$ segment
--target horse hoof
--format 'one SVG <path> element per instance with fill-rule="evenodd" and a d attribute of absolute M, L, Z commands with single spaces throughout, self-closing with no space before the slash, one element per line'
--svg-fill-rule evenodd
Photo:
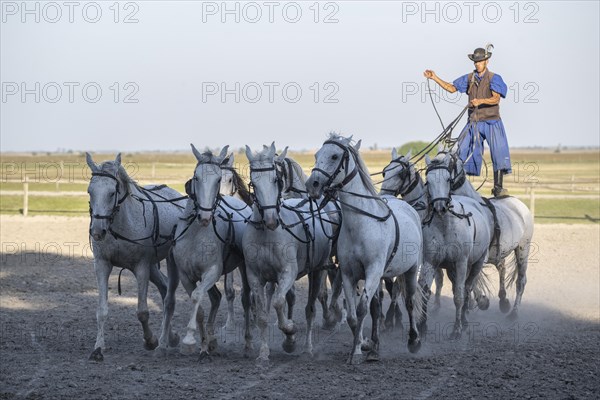
<path fill-rule="evenodd" d="M 449 339 L 452 340 L 459 340 L 461 337 L 461 331 L 457 330 L 454 330 L 450 335 Z"/>
<path fill-rule="evenodd" d="M 514 321 L 518 320 L 518 313 L 517 311 L 513 309 L 513 311 L 508 314 L 507 319 L 510 321 Z"/>
<path fill-rule="evenodd" d="M 303 359 L 308 360 L 312 360 L 314 357 L 313 351 L 308 349 L 305 349 L 300 356 Z"/>
<path fill-rule="evenodd" d="M 362 363 L 363 361 L 363 359 L 362 354 L 351 354 L 348 359 L 347 364 L 352 365 L 358 365 Z"/>
<path fill-rule="evenodd" d="M 366 360 L 368 362 L 376 362 L 380 361 L 379 353 L 375 350 L 371 350 L 367 355 Z"/>
<path fill-rule="evenodd" d="M 207 362 L 212 362 L 212 358 L 210 354 L 206 351 L 201 351 L 198 357 L 198 362 L 204 362 L 209 361 Z"/>
<path fill-rule="evenodd" d="M 293 322 L 289 322 L 291 323 L 284 325 L 281 329 L 282 332 L 286 335 L 294 335 L 297 331 L 297 329 L 294 323 Z"/>
<path fill-rule="evenodd" d="M 172 333 L 169 338 L 169 346 L 172 347 L 176 347 L 179 345 L 180 339 L 179 335 L 176 333 Z"/>
<path fill-rule="evenodd" d="M 416 339 L 414 340 L 409 340 L 408 344 L 408 348 L 411 354 L 412 353 L 416 353 L 420 350 L 421 346 L 421 342 L 420 339 Z"/>
<path fill-rule="evenodd" d="M 218 345 L 217 339 L 215 338 L 210 341 L 208 345 L 208 352 L 212 353 L 217 349 Z"/>
<path fill-rule="evenodd" d="M 93 351 L 89 357 L 89 361 L 102 362 L 104 359 L 100 346 Z"/>
<path fill-rule="evenodd" d="M 168 350 L 165 346 L 161 345 L 159 345 L 154 351 L 154 353 L 153 353 L 156 358 L 166 357 L 168 354 Z"/>
<path fill-rule="evenodd" d="M 180 346 L 180 353 L 184 355 L 190 355 L 194 353 L 196 349 L 196 344 L 194 343 L 185 343 L 185 340 Z"/>
<path fill-rule="evenodd" d="M 156 348 L 158 345 L 158 340 L 154 335 L 153 337 L 144 343 L 144 348 L 149 351 L 156 349 Z"/>
<path fill-rule="evenodd" d="M 334 330 L 337 324 L 337 320 L 334 318 L 327 318 L 329 319 L 324 319 L 322 326 L 322 329 L 325 330 L 329 331 Z"/>
<path fill-rule="evenodd" d="M 370 339 L 365 339 L 361 344 L 361 350 L 367 352 L 371 351 L 373 348 L 374 344 L 372 340 Z"/>
<path fill-rule="evenodd" d="M 506 298 L 502 298 L 504 299 L 500 299 L 499 303 L 499 307 L 502 313 L 508 313 L 510 310 L 510 301 Z"/>
<path fill-rule="evenodd" d="M 296 342 L 295 340 L 285 339 L 282 343 L 282 347 L 285 352 L 290 354 L 294 352 L 296 348 Z"/>
<path fill-rule="evenodd" d="M 479 309 L 484 311 L 488 309 L 490 304 L 490 302 L 489 298 L 485 296 L 479 299 L 478 298 L 477 304 Z"/>

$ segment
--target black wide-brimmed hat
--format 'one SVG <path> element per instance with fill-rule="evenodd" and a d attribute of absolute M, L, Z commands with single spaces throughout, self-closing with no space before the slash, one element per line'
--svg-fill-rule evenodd
<path fill-rule="evenodd" d="M 483 48 L 476 48 L 473 53 L 474 54 L 468 54 L 468 58 L 474 62 L 477 62 L 489 59 L 492 55 L 492 53 L 487 50 Z"/>

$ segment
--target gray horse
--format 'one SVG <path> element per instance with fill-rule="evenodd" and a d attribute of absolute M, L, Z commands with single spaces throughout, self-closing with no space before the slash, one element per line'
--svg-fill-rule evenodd
<path fill-rule="evenodd" d="M 446 188 L 437 175 L 445 169 L 440 160 L 428 161 L 430 166 L 427 187 L 410 161 L 410 152 L 405 156 L 399 156 L 394 148 L 391 163 L 385 167 L 381 191 L 395 195 L 401 194 L 404 200 L 418 211 L 423 223 L 424 251 L 424 267 L 419 279 L 428 299 L 433 275 L 439 276 L 444 267 L 452 280 L 455 304 L 457 308 L 457 315 L 453 337 L 459 337 L 462 331 L 462 326 L 466 321 L 468 303 L 465 299 L 469 293 L 476 288 L 479 294 L 485 288 L 483 276 L 480 272 L 487 253 L 491 232 L 483 207 L 472 199 L 454 195 L 452 199 L 444 192 Z M 484 296 L 476 295 L 477 300 L 483 301 Z M 427 320 L 422 320 L 422 334 Z M 437 190 L 437 194 L 432 197 L 430 193 Z M 441 212 L 435 215 L 435 206 Z"/>
<path fill-rule="evenodd" d="M 360 142 L 355 146 L 351 146 L 351 139 L 332 134 L 315 155 L 316 164 L 306 185 L 310 196 L 316 199 L 324 194 L 330 197 L 337 196 L 341 206 L 343 220 L 337 244 L 345 296 L 349 310 L 347 319 L 354 336 L 354 344 L 348 362 L 354 364 L 362 362 L 362 334 L 364 319 L 370 306 L 372 321 L 372 344 L 365 346 L 370 348 L 367 360 L 379 360 L 379 326 L 380 302 L 376 293 L 382 278 L 402 277 L 405 288 L 405 303 L 409 314 L 410 324 L 408 347 L 411 352 L 418 351 L 421 344 L 417 324 L 421 316 L 422 293 L 418 291 L 417 274 L 422 262 L 422 236 L 420 219 L 416 211 L 408 204 L 391 196 L 382 197 L 377 194 L 364 164 L 358 152 Z M 355 302 L 356 285 L 363 278 L 365 282 L 358 306 Z"/>
<path fill-rule="evenodd" d="M 88 188 L 90 199 L 90 213 L 91 219 L 89 232 L 94 255 L 94 262 L 99 294 L 99 301 L 97 315 L 98 332 L 94 350 L 89 359 L 103 361 L 102 351 L 105 346 L 104 327 L 108 314 L 108 278 L 114 266 L 127 269 L 134 273 L 138 284 L 138 299 L 137 316 L 143 328 L 145 349 L 152 350 L 159 344 L 148 325 L 149 315 L 147 303 L 148 282 L 151 281 L 158 289 L 163 300 L 167 291 L 166 278 L 159 270 L 159 262 L 165 258 L 171 245 L 170 236 L 182 213 L 183 207 L 183 200 L 180 193 L 166 186 L 150 187 L 140 187 L 130 178 L 121 163 L 120 153 L 114 161 L 106 161 L 99 165 L 94 162 L 90 154 L 86 152 L 86 159 L 92 175 Z M 166 333 L 171 344 L 176 345 L 179 340 L 178 336 L 170 330 Z"/>
<path fill-rule="evenodd" d="M 324 274 L 323 268 L 330 260 L 332 229 L 329 224 L 322 224 L 317 221 L 318 216 L 310 211 L 309 201 L 302 199 L 282 200 L 283 180 L 277 164 L 285 158 L 285 151 L 277 157 L 275 146 L 272 144 L 255 155 L 246 145 L 246 155 L 250 163 L 250 175 L 255 197 L 252 218 L 243 239 L 244 256 L 247 264 L 248 279 L 255 302 L 257 322 L 261 337 L 261 345 L 258 360 L 268 360 L 270 351 L 267 339 L 267 316 L 265 292 L 266 282 L 273 282 L 277 284 L 273 297 L 273 306 L 276 310 L 279 328 L 286 336 L 282 345 L 284 350 L 290 353 L 294 351 L 296 326 L 292 320 L 284 314 L 284 298 L 296 280 L 307 274 L 309 278 L 309 298 L 305 309 L 307 322 L 306 353 L 313 354 L 312 332 L 315 310 L 314 305 L 321 287 Z"/>
<path fill-rule="evenodd" d="M 246 353 L 251 350 L 249 307 L 249 289 L 245 275 L 246 271 L 241 246 L 247 220 L 251 214 L 250 208 L 242 201 L 232 197 L 219 195 L 219 185 L 222 178 L 221 166 L 228 166 L 226 145 L 218 157 L 207 151 L 201 155 L 192 144 L 192 150 L 198 162 L 195 169 L 193 178 L 186 189 L 189 197 L 183 217 L 176 228 L 169 267 L 169 290 L 166 297 L 162 334 L 160 342 L 161 349 L 167 346 L 167 333 L 170 329 L 175 303 L 174 295 L 179 279 L 193 302 L 193 306 L 185 337 L 182 341 L 181 353 L 192 353 L 196 346 L 195 334 L 199 325 L 201 338 L 200 358 L 206 357 L 215 351 L 217 344 L 214 328 L 214 322 L 221 299 L 221 295 L 215 285 L 221 276 L 239 267 L 244 287 L 242 294 L 242 304 L 244 308 L 246 332 Z M 201 304 L 207 293 L 211 303 L 210 313 L 205 328 L 204 319 L 204 311 Z"/>
<path fill-rule="evenodd" d="M 510 303 L 506 296 L 506 287 L 516 281 L 516 295 L 514 304 L 509 317 L 515 320 L 518 316 L 518 311 L 522 298 L 527 280 L 526 275 L 530 248 L 534 227 L 534 219 L 526 205 L 515 197 L 509 196 L 487 199 L 482 197 L 473 187 L 468 179 L 464 179 L 465 175 L 462 162 L 458 156 L 456 148 L 444 154 L 446 164 L 453 164 L 450 177 L 452 185 L 452 193 L 472 198 L 481 203 L 486 205 L 485 210 L 490 224 L 495 227 L 494 234 L 490 247 L 487 263 L 495 265 L 500 275 L 500 282 L 499 295 L 501 312 L 508 312 L 510 308 Z M 516 267 L 510 271 L 507 285 L 505 277 L 507 268 L 504 260 L 512 253 L 515 255 Z"/>

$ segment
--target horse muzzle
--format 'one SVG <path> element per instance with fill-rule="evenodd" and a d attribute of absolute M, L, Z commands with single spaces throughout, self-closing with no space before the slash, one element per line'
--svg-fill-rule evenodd
<path fill-rule="evenodd" d="M 90 229 L 90 234 L 95 241 L 102 241 L 105 239 L 107 232 L 107 230 L 105 229 Z"/>
<path fill-rule="evenodd" d="M 212 213 L 207 211 L 201 211 L 198 216 L 198 219 L 201 226 L 205 227 L 209 225 L 209 224 L 212 220 Z"/>
<path fill-rule="evenodd" d="M 313 199 L 317 199 L 321 197 L 323 193 L 324 189 L 323 185 L 321 184 L 317 178 L 313 177 L 314 174 L 311 174 L 311 175 L 305 184 L 308 195 Z"/>

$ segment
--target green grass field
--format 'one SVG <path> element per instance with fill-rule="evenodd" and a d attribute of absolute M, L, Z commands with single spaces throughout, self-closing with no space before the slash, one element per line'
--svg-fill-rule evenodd
<path fill-rule="evenodd" d="M 512 150 L 513 174 L 505 177 L 505 185 L 514 195 L 525 195 L 533 187 L 536 195 L 586 195 L 586 198 L 570 199 L 536 199 L 535 209 L 536 223 L 597 223 L 600 218 L 600 153 L 596 151 L 564 151 L 560 153 L 540 150 L 532 151 Z M 0 214 L 20 214 L 23 206 L 22 195 L 17 193 L 23 190 L 23 179 L 28 176 L 30 192 L 80 192 L 82 196 L 47 196 L 29 195 L 29 215 L 47 214 L 58 215 L 86 215 L 88 211 L 88 199 L 86 193 L 89 171 L 83 154 L 15 154 L 5 153 L 0 155 L 2 168 L 0 178 L 0 191 L 12 193 L 0 195 Z M 193 173 L 195 159 L 191 153 L 122 153 L 122 161 L 131 176 L 141 184 L 159 183 L 166 182 L 176 190 L 183 192 L 183 184 Z M 391 159 L 390 151 L 363 151 L 362 155 L 371 173 L 381 171 Z M 314 153 L 298 153 L 290 152 L 290 156 L 300 163 L 307 173 L 314 162 Z M 246 179 L 249 171 L 245 154 L 235 153 L 236 167 Z M 487 182 L 480 191 L 487 196 L 491 188 L 492 174 L 490 162 Z M 97 161 L 114 159 L 114 154 L 98 154 L 93 156 Z M 482 176 L 471 180 L 477 188 L 487 173 L 483 168 Z M 529 201 L 526 196 L 522 201 L 529 206 Z M 380 177 L 373 177 L 376 182 Z"/>

